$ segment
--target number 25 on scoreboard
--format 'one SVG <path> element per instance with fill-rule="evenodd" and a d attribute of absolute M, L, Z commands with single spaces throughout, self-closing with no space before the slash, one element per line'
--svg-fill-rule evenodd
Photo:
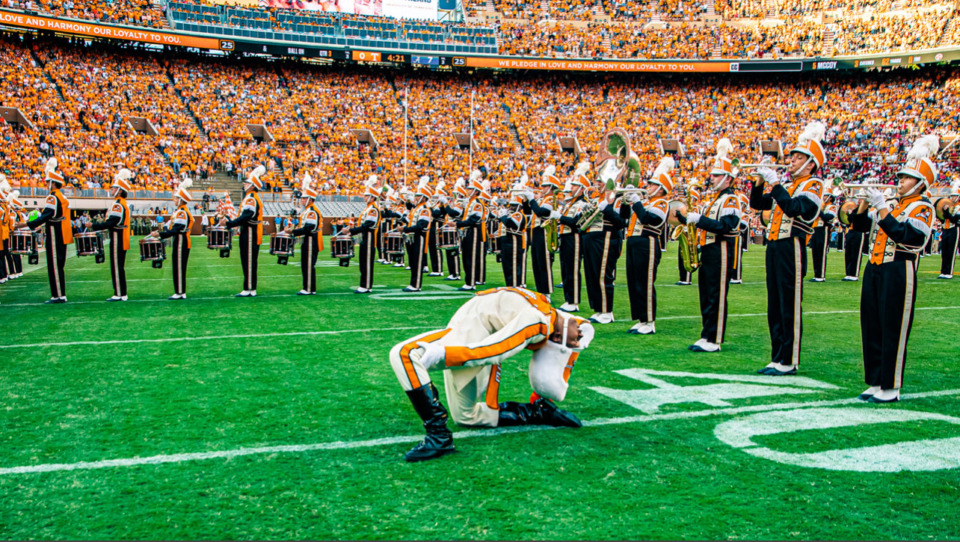
<path fill-rule="evenodd" d="M 377 62 L 381 62 L 381 52 L 361 51 L 352 51 L 352 60 L 358 61 Z"/>

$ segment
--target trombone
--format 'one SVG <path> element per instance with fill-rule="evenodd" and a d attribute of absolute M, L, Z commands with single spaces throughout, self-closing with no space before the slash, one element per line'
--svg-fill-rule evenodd
<path fill-rule="evenodd" d="M 779 164 L 771 162 L 751 163 L 741 163 L 739 159 L 735 158 L 730 162 L 734 169 L 751 169 L 767 167 L 773 169 L 779 169 L 788 168 L 789 164 Z"/>
<path fill-rule="evenodd" d="M 862 199 L 866 196 L 861 193 L 869 188 L 873 188 L 885 193 L 889 190 L 896 190 L 896 185 L 877 183 L 863 183 L 861 184 L 841 182 L 835 185 L 840 186 L 844 196 L 848 198 L 857 199 Z"/>

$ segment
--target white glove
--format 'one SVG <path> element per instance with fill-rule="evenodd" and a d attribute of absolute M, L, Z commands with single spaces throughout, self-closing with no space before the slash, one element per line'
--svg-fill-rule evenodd
<path fill-rule="evenodd" d="M 556 211 L 551 211 L 550 216 L 549 214 L 549 219 L 555 220 L 559 220 L 562 216 L 560 212 Z"/>
<path fill-rule="evenodd" d="M 448 199 L 444 196 L 440 196 L 438 200 L 441 204 L 445 205 L 448 203 Z"/>
<path fill-rule="evenodd" d="M 691 212 L 686 215 L 687 224 L 696 225 L 702 217 L 701 213 Z"/>
<path fill-rule="evenodd" d="M 428 370 L 435 365 L 445 359 L 445 348 L 434 343 L 421 341 L 416 344 L 423 350 L 423 354 L 420 357 L 420 362 L 424 368 Z"/>
<path fill-rule="evenodd" d="M 761 168 L 758 168 L 756 172 L 759 175 L 763 178 L 764 182 L 772 186 L 773 185 L 779 184 L 780 180 L 776 172 L 770 168 L 765 167 Z"/>
<path fill-rule="evenodd" d="M 496 215 L 498 219 L 509 215 L 510 213 L 509 211 L 504 209 L 505 210 L 500 210 L 498 214 Z"/>
<path fill-rule="evenodd" d="M 624 198 L 630 205 L 632 205 L 640 201 L 641 199 L 639 195 L 635 193 L 627 193 Z"/>
<path fill-rule="evenodd" d="M 530 200 L 534 199 L 535 195 L 534 192 L 530 191 L 524 191 L 519 194 L 522 199 L 526 201 L 530 201 Z"/>
<path fill-rule="evenodd" d="M 598 209 L 601 211 L 603 211 L 608 205 L 608 203 L 606 199 L 603 199 L 598 205 Z"/>
<path fill-rule="evenodd" d="M 883 194 L 878 188 L 870 187 L 863 190 L 868 200 L 871 207 L 878 210 L 886 206 L 886 199 Z"/>

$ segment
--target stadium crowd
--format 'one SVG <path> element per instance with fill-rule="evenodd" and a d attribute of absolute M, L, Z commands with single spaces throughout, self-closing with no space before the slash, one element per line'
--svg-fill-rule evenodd
<path fill-rule="evenodd" d="M 261 162 L 271 171 L 263 178 L 271 188 L 290 188 L 309 170 L 326 194 L 358 193 L 362 181 L 375 172 L 393 185 L 412 184 L 423 173 L 452 183 L 474 166 L 487 171 L 496 188 L 505 188 L 525 171 L 532 177 L 551 162 L 567 173 L 579 158 L 560 150 L 557 137 L 576 137 L 586 157 L 593 153 L 606 129 L 622 125 L 632 135 L 635 150 L 646 164 L 655 164 L 658 138 L 679 137 L 688 147 L 689 157 L 682 161 L 682 178 L 701 178 L 719 137 L 728 137 L 737 144 L 736 155 L 752 161 L 757 139 L 789 139 L 806 120 L 818 119 L 828 123 L 826 144 L 831 148 L 826 176 L 884 178 L 918 132 L 954 132 L 960 121 L 960 69 L 902 70 L 880 76 L 861 73 L 855 79 L 838 74 L 775 81 L 753 77 L 662 77 L 548 74 L 532 78 L 516 74 L 470 74 L 304 65 L 300 63 L 227 61 L 133 51 L 106 52 L 93 46 L 79 49 L 55 42 L 25 43 L 7 37 L 0 58 L 13 67 L 0 82 L 0 105 L 19 108 L 33 126 L 0 126 L 2 172 L 23 186 L 35 186 L 41 179 L 43 161 L 56 155 L 67 178 L 78 188 L 108 188 L 119 165 L 135 170 L 138 188 L 172 189 L 184 175 L 202 179 L 221 172 L 239 179 Z M 145 117 L 157 127 L 158 135 L 136 132 L 123 120 L 130 115 Z M 473 154 L 455 144 L 452 134 L 472 132 L 476 146 Z M 248 123 L 263 123 L 275 139 L 254 138 Z M 370 130 L 374 144 L 357 144 L 357 130 Z M 952 160 L 945 163 L 944 174 L 957 170 Z"/>

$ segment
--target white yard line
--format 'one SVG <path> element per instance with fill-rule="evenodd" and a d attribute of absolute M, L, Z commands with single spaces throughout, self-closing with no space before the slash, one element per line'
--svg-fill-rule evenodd
<path fill-rule="evenodd" d="M 219 335 L 187 337 L 177 337 L 150 339 L 140 339 L 92 341 L 57 342 L 25 344 L 0 345 L 0 349 L 54 347 L 114 345 L 119 344 L 164 343 L 198 341 L 213 341 L 255 338 L 333 335 L 359 333 L 375 333 L 399 330 L 416 330 L 431 329 L 431 326 L 415 326 L 411 327 L 374 328 L 345 330 L 286 332 L 251 334 Z"/>
<path fill-rule="evenodd" d="M 423 435 L 409 435 L 357 441 L 339 441 L 323 443 L 296 445 L 285 445 L 237 449 L 211 452 L 171 454 L 142 457 L 71 463 L 54 463 L 4 468 L 0 468 L 0 476 L 49 472 L 99 469 L 188 462 L 215 459 L 229 459 L 242 456 L 287 453 L 295 453 L 366 448 L 418 442 L 423 439 Z M 661 414 L 599 419 L 585 421 L 584 426 L 589 427 L 705 417 L 769 411 L 824 407 L 865 403 L 855 398 L 803 403 L 784 403 Z M 523 426 L 517 427 L 461 431 L 453 434 L 456 440 L 468 438 L 496 436 L 501 434 L 553 430 L 558 428 L 545 426 Z M 904 394 L 903 399 L 918 399 L 922 398 L 960 395 L 960 389 Z"/>

